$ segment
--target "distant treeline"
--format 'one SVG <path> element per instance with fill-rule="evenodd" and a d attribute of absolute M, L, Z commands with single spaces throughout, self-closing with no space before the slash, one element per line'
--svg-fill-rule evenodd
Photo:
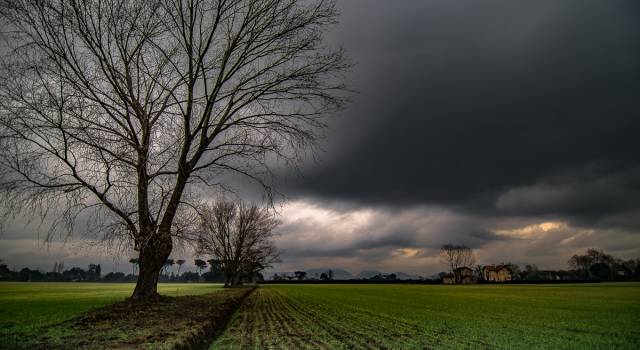
<path fill-rule="evenodd" d="M 362 279 L 357 279 L 332 280 L 265 280 L 257 282 L 260 284 L 405 284 L 428 285 L 433 285 L 442 284 L 442 280 L 437 278 L 411 279 L 382 280 Z M 574 283 L 599 283 L 607 281 L 592 279 L 577 279 L 573 280 L 514 280 L 502 282 L 478 281 L 477 284 L 551 284 Z"/>
<path fill-rule="evenodd" d="M 469 269 L 472 283 L 482 283 L 486 284 L 499 283 L 560 283 L 569 282 L 573 283 L 607 281 L 640 281 L 640 259 L 631 259 L 625 260 L 617 258 L 598 249 L 590 248 L 583 255 L 579 254 L 573 255 L 568 261 L 569 270 L 541 270 L 535 265 L 527 265 L 521 266 L 511 263 L 502 263 L 497 266 L 505 267 L 508 272 L 508 278 L 500 281 L 493 281 L 487 278 L 486 269 L 497 265 L 487 266 L 478 265 L 472 266 L 462 266 Z M 387 274 L 381 273 L 368 277 L 334 280 L 332 271 L 328 269 L 325 273 L 311 275 L 304 271 L 296 271 L 292 273 L 285 273 L 275 274 L 272 279 L 260 283 L 300 283 L 304 284 L 343 283 L 377 283 L 440 284 L 450 273 L 442 272 L 429 278 L 423 278 L 401 279 L 393 273 Z"/>
<path fill-rule="evenodd" d="M 49 282 L 135 282 L 138 277 L 136 273 L 138 263 L 136 259 L 131 259 L 132 269 L 132 273 L 112 272 L 103 275 L 100 264 L 89 264 L 87 270 L 76 266 L 65 270 L 63 262 L 55 263 L 51 271 L 45 272 L 35 269 L 24 268 L 15 271 L 8 268 L 8 266 L 0 261 L 0 281 L 18 281 Z M 186 271 L 181 273 L 180 270 L 186 260 L 178 260 L 168 259 L 164 269 L 161 272 L 159 279 L 162 282 L 199 282 L 222 283 L 226 280 L 223 273 L 214 260 L 210 260 L 208 265 L 204 260 L 196 259 L 194 262 L 199 272 Z M 254 279 L 261 280 L 263 275 L 259 274 Z M 177 271 L 173 271 L 173 265 L 178 265 Z"/>
<path fill-rule="evenodd" d="M 506 263 L 500 265 L 508 267 L 509 279 L 499 283 L 560 283 L 569 282 L 573 283 L 603 281 L 640 281 L 640 259 L 618 259 L 597 249 L 587 249 L 584 255 L 576 254 L 568 260 L 569 270 L 541 270 L 535 265 L 520 266 L 516 264 Z M 64 269 L 64 263 L 55 263 L 51 272 L 45 272 L 24 268 L 18 271 L 11 270 L 0 259 L 0 281 L 40 281 L 63 282 L 133 282 L 137 280 L 136 270 L 138 263 L 136 258 L 128 260 L 132 265 L 132 273 L 112 272 L 102 275 L 100 264 L 90 264 L 86 270 L 79 267 Z M 266 282 L 261 272 L 251 276 L 245 276 L 244 281 L 267 283 L 301 283 L 305 284 L 348 283 L 393 283 L 416 284 L 440 284 L 448 273 L 442 272 L 429 278 L 401 279 L 393 273 L 389 274 L 379 273 L 367 278 L 334 279 L 334 272 L 330 269 L 322 273 L 309 274 L 304 271 L 295 271 L 294 273 L 274 274 L 270 280 Z M 193 260 L 198 272 L 188 271 L 181 273 L 181 267 L 186 261 L 182 259 L 168 259 L 158 279 L 162 282 L 204 282 L 221 283 L 225 282 L 225 277 L 218 260 Z M 468 266 L 473 275 L 473 283 L 495 283 L 485 278 L 484 270 L 487 266 Z M 176 264 L 178 271 L 173 271 Z"/>

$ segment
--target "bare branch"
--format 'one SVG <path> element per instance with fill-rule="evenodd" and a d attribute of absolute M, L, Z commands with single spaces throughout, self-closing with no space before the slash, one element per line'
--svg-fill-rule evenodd
<path fill-rule="evenodd" d="M 155 287 L 154 273 L 145 276 L 146 266 L 163 266 L 174 239 L 183 238 L 189 227 L 178 215 L 192 216 L 208 186 L 227 188 L 220 180 L 228 174 L 249 177 L 262 186 L 270 199 L 272 175 L 268 159 L 280 159 L 293 164 L 322 136 L 326 116 L 343 107 L 347 100 L 341 75 L 351 67 L 342 50 L 325 47 L 321 39 L 326 28 L 336 22 L 334 1 L 260 0 L 97 0 L 41 1 L 17 0 L 0 2 L 0 17 L 9 36 L 9 48 L 0 62 L 0 193 L 8 204 L 3 207 L 13 214 L 38 207 L 46 214 L 54 202 L 66 214 L 66 224 L 53 227 L 71 229 L 73 218 L 87 208 L 102 212 L 104 236 L 128 238 L 140 252 L 141 276 Z"/>
<path fill-rule="evenodd" d="M 213 205 L 205 205 L 201 211 L 200 222 L 200 230 L 197 240 L 197 250 L 199 254 L 211 256 L 225 274 L 225 286 L 231 286 L 240 283 L 243 275 L 256 273 L 261 270 L 268 267 L 278 259 L 278 254 L 273 242 L 274 230 L 280 223 L 271 212 L 254 204 L 250 205 L 241 202 L 237 204 L 228 200 L 221 200 Z"/>

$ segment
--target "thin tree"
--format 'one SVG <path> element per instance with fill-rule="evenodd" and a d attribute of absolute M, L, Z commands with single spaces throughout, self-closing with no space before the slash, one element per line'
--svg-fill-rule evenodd
<path fill-rule="evenodd" d="M 139 259 L 137 258 L 132 258 L 128 261 L 132 264 L 132 275 L 135 275 L 136 267 L 139 263 Z"/>
<path fill-rule="evenodd" d="M 182 265 L 186 263 L 186 260 L 182 259 L 178 259 L 177 261 L 176 259 L 176 263 L 178 266 L 178 271 L 177 273 L 179 277 L 180 275 Z"/>
<path fill-rule="evenodd" d="M 233 286 L 239 284 L 242 275 L 252 275 L 269 266 L 278 260 L 278 254 L 273 242 L 274 230 L 280 223 L 267 208 L 262 208 L 254 204 L 237 203 L 223 199 L 212 205 L 208 205 L 203 208 L 201 215 L 201 224 L 200 235 L 197 241 L 197 251 L 201 254 L 209 255 L 218 261 L 225 278 L 225 286 Z"/>
<path fill-rule="evenodd" d="M 202 274 L 202 270 L 206 267 L 207 263 L 203 260 L 199 259 L 196 259 L 195 258 L 194 263 L 198 269 L 198 274 L 200 275 Z"/>
<path fill-rule="evenodd" d="M 159 274 L 177 239 L 190 232 L 193 210 L 202 196 L 229 187 L 221 180 L 233 174 L 256 180 L 270 196 L 272 160 L 297 161 L 322 133 L 326 116 L 341 108 L 346 101 L 342 75 L 350 66 L 341 49 L 333 49 L 323 44 L 323 32 L 337 20 L 334 0 L 95 0 L 43 1 L 19 0 L 0 2 L 0 15 L 8 41 L 0 65 L 0 192 L 8 214 L 21 213 L 53 220 L 49 235 L 72 231 L 79 215 L 90 216 L 89 227 L 78 231 L 103 234 L 106 239 L 127 239 L 139 254 L 139 275 L 132 300 L 156 300 Z"/>
<path fill-rule="evenodd" d="M 175 263 L 174 259 L 167 259 L 164 266 L 164 273 L 168 276 L 169 276 L 169 272 L 172 272 L 172 267 Z"/>
<path fill-rule="evenodd" d="M 294 274 L 298 280 L 302 281 L 303 280 L 304 280 L 307 274 L 305 271 L 295 271 Z"/>
<path fill-rule="evenodd" d="M 473 270 L 474 270 L 474 273 L 478 281 L 483 281 L 485 280 L 484 267 L 480 265 L 476 265 Z"/>

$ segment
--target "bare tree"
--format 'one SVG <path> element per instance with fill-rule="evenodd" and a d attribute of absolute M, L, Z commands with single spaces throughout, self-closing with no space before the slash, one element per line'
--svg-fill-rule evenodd
<path fill-rule="evenodd" d="M 176 263 L 178 266 L 178 270 L 177 274 L 179 278 L 180 274 L 180 273 L 182 265 L 186 263 L 186 260 L 182 259 L 178 259 L 177 261 L 176 259 Z"/>
<path fill-rule="evenodd" d="M 72 232 L 79 215 L 90 217 L 86 231 L 110 239 L 128 239 L 139 253 L 139 277 L 132 297 L 135 301 L 156 299 L 158 276 L 177 239 L 189 232 L 193 210 L 202 196 L 229 187 L 221 180 L 230 174 L 239 174 L 257 181 L 270 195 L 270 165 L 274 159 L 294 161 L 321 135 L 327 115 L 341 108 L 346 101 L 342 75 L 350 66 L 341 49 L 331 49 L 322 43 L 323 32 L 337 19 L 333 0 L 83 0 L 55 1 L 1 0 L 0 12 L 8 47 L 0 63 L 0 191 L 7 214 L 24 213 L 54 220 L 49 233 Z"/>
<path fill-rule="evenodd" d="M 166 274 L 166 275 L 168 278 L 171 272 L 172 274 L 172 268 L 175 263 L 175 260 L 173 259 L 167 259 L 165 262 L 163 269 L 164 270 L 163 273 Z"/>
<path fill-rule="evenodd" d="M 250 205 L 243 203 L 237 204 L 228 200 L 220 200 L 216 204 L 207 206 L 202 211 L 202 215 L 200 235 L 198 239 L 197 250 L 200 254 L 212 255 L 218 262 L 225 276 L 225 286 L 238 285 L 243 274 L 250 275 L 256 273 L 277 261 L 278 255 L 272 240 L 274 235 L 273 231 L 280 223 L 267 208 L 261 208 L 254 204 Z"/>
<path fill-rule="evenodd" d="M 485 278 L 484 274 L 484 270 L 483 266 L 479 265 L 476 265 L 473 269 L 474 274 L 477 280 L 479 281 L 483 281 Z"/>
<path fill-rule="evenodd" d="M 202 270 L 206 267 L 207 263 L 203 260 L 199 259 L 196 259 L 195 258 L 194 263 L 198 270 L 198 274 L 201 275 L 202 275 Z"/>
<path fill-rule="evenodd" d="M 614 264 L 615 259 L 610 255 L 605 253 L 601 250 L 596 248 L 588 248 L 585 255 L 575 254 L 568 260 L 568 264 L 570 268 L 578 271 L 588 278 L 592 278 L 591 267 L 597 264 L 604 264 L 610 267 Z"/>
<path fill-rule="evenodd" d="M 137 258 L 131 258 L 128 262 L 132 264 L 132 275 L 135 275 L 136 271 L 136 266 L 139 265 L 139 259 Z"/>
<path fill-rule="evenodd" d="M 304 280 L 307 274 L 305 271 L 295 271 L 294 274 L 298 280 L 302 281 L 303 280 Z"/>
<path fill-rule="evenodd" d="M 442 262 L 446 264 L 450 269 L 451 272 L 455 272 L 456 269 L 463 267 L 471 267 L 475 262 L 475 258 L 472 249 L 464 245 L 460 245 L 446 244 L 441 247 L 439 254 Z"/>

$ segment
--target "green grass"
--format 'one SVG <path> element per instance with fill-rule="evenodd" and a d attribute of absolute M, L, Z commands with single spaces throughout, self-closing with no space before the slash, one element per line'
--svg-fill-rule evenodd
<path fill-rule="evenodd" d="M 640 349 L 640 283 L 613 283 L 608 284 L 562 285 L 489 285 L 455 286 L 383 285 L 273 285 L 260 287 L 236 313 L 225 333 L 212 345 L 211 349 L 321 348 L 330 349 L 376 348 L 413 349 L 421 348 L 456 349 L 460 348 L 523 349 Z"/>
<path fill-rule="evenodd" d="M 89 310 L 107 305 L 130 296 L 135 284 L 113 283 L 26 283 L 0 282 L 0 348 L 7 344 L 12 344 L 21 340 L 34 338 L 49 326 L 77 316 Z M 212 284 L 160 284 L 158 288 L 161 294 L 173 296 L 194 295 L 200 295 L 219 289 L 222 285 Z"/>
<path fill-rule="evenodd" d="M 640 283 L 613 283 L 576 285 L 484 285 L 462 286 L 376 285 L 271 285 L 261 287 L 247 299 L 219 339 L 212 345 L 212 349 L 319 348 L 331 349 L 368 348 L 412 349 L 416 348 L 597 349 L 640 349 Z M 0 348 L 39 336 L 50 326 L 80 315 L 86 311 L 120 301 L 130 295 L 134 284 L 72 283 L 0 283 Z M 201 284 L 160 284 L 159 289 L 162 294 L 175 296 L 204 294 L 219 289 L 221 285 Z"/>

